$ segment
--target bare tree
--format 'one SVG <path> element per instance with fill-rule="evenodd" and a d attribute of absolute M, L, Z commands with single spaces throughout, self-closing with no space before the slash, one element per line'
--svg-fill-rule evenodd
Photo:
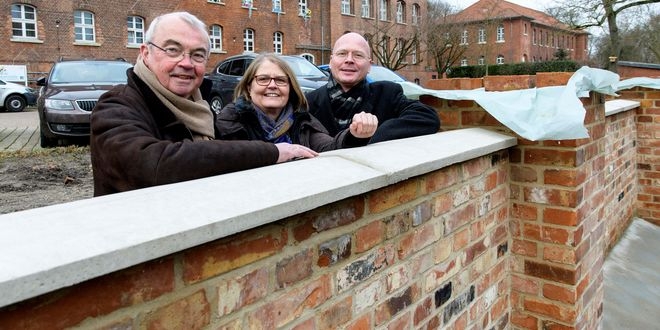
<path fill-rule="evenodd" d="M 617 19 L 621 13 L 625 11 L 640 10 L 651 4 L 660 3 L 660 0 L 563 0 L 558 2 L 556 6 L 548 9 L 547 12 L 559 20 L 576 29 L 585 29 L 591 27 L 607 27 L 609 35 L 610 55 L 619 59 L 623 59 L 621 38 Z M 607 61 L 606 65 L 610 71 L 616 71 L 616 66 L 613 61 Z"/>
<path fill-rule="evenodd" d="M 466 45 L 461 42 L 462 35 L 465 30 L 465 24 L 454 21 L 453 16 L 458 10 L 450 5 L 440 1 L 434 2 L 428 2 L 427 13 L 427 18 L 422 28 L 422 34 L 425 38 L 427 51 L 432 60 L 439 77 L 442 77 L 447 72 L 450 67 L 455 65 L 463 56 L 467 49 Z"/>
<path fill-rule="evenodd" d="M 420 44 L 419 39 L 419 30 L 415 29 L 412 34 L 408 33 L 399 33 L 394 32 L 398 27 L 394 24 L 389 24 L 385 25 L 373 25 L 371 29 L 365 35 L 377 63 L 394 71 L 401 69 L 408 65 L 407 58 L 414 53 L 419 58 L 419 48 Z"/>

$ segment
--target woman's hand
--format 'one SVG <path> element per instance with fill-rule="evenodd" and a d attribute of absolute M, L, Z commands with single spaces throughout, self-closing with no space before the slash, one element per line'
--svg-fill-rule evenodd
<path fill-rule="evenodd" d="M 318 153 L 304 146 L 296 144 L 282 143 L 278 143 L 274 145 L 278 148 L 279 154 L 277 163 L 280 163 L 302 158 L 312 158 L 318 156 Z"/>
<path fill-rule="evenodd" d="M 377 128 L 378 124 L 378 120 L 376 116 L 369 113 L 361 112 L 354 115 L 351 123 L 349 128 L 352 135 L 358 138 L 368 138 L 372 136 L 375 132 Z"/>

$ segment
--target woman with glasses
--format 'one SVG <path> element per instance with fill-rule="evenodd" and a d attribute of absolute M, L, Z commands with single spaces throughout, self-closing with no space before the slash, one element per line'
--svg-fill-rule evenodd
<path fill-rule="evenodd" d="M 377 118 L 373 115 L 362 112 L 353 116 L 346 129 L 338 134 L 334 138 L 329 135 L 321 123 L 308 112 L 308 104 L 293 72 L 285 61 L 274 54 L 263 54 L 256 57 L 244 73 L 243 78 L 235 88 L 234 101 L 223 108 L 218 116 L 218 124 L 221 134 L 220 138 L 230 140 L 258 140 L 275 143 L 293 143 L 303 145 L 317 152 L 362 145 L 366 144 L 361 140 L 369 139 L 373 134 L 377 126 Z"/>

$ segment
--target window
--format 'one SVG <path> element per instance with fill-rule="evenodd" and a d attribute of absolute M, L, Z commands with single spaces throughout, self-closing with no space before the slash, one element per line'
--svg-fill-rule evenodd
<path fill-rule="evenodd" d="M 273 35 L 273 52 L 277 54 L 282 54 L 283 36 L 284 35 L 280 32 L 275 32 Z"/>
<path fill-rule="evenodd" d="M 401 1 L 403 0 L 398 0 L 396 6 L 396 22 L 399 23 L 405 23 L 405 2 Z"/>
<path fill-rule="evenodd" d="M 528 34 L 527 28 L 527 24 L 525 22 L 524 27 L 523 34 L 526 35 Z"/>
<path fill-rule="evenodd" d="M 245 29 L 244 32 L 244 36 L 243 40 L 244 46 L 244 51 L 253 52 L 254 50 L 254 45 L 255 35 L 254 30 L 250 29 Z"/>
<path fill-rule="evenodd" d="M 74 11 L 74 40 L 77 42 L 94 42 L 95 40 L 94 14 L 88 11 Z"/>
<path fill-rule="evenodd" d="M 486 43 L 486 33 L 485 28 L 481 27 L 483 28 L 479 28 L 478 33 L 478 43 L 482 44 L 485 43 Z"/>
<path fill-rule="evenodd" d="M 371 16 L 371 0 L 361 0 L 361 17 L 366 18 L 370 18 Z"/>
<path fill-rule="evenodd" d="M 504 42 L 504 27 L 503 25 L 499 25 L 497 28 L 497 32 L 496 41 L 499 42 Z"/>
<path fill-rule="evenodd" d="M 504 64 L 504 59 L 503 55 L 498 55 L 496 59 L 496 63 L 499 64 Z"/>
<path fill-rule="evenodd" d="M 272 12 L 277 13 L 282 13 L 282 1 L 280 0 L 272 0 Z"/>
<path fill-rule="evenodd" d="M 127 33 L 128 38 L 127 43 L 134 46 L 142 44 L 144 41 L 144 18 L 137 16 L 127 16 L 127 29 L 128 35 Z"/>
<path fill-rule="evenodd" d="M 403 55 L 403 48 L 405 43 L 404 39 L 400 38 L 398 38 L 397 40 L 396 38 L 396 43 L 395 48 L 396 46 L 395 52 L 397 60 L 403 60 L 405 63 L 405 59 L 402 59 Z"/>
<path fill-rule="evenodd" d="M 11 6 L 12 22 L 12 37 L 21 38 L 30 38 L 37 39 L 36 21 L 36 9 L 32 6 L 21 4 L 16 4 Z"/>
<path fill-rule="evenodd" d="M 301 16 L 306 17 L 306 16 L 308 13 L 308 9 L 307 0 L 298 0 L 298 15 Z"/>
<path fill-rule="evenodd" d="M 418 25 L 421 23 L 420 10 L 420 6 L 417 4 L 413 4 L 412 9 L 412 25 Z"/>
<path fill-rule="evenodd" d="M 463 58 L 460 62 L 460 66 L 468 66 L 468 62 L 467 58 Z"/>
<path fill-rule="evenodd" d="M 304 53 L 300 55 L 310 62 L 314 64 L 315 63 L 315 59 L 314 55 L 308 53 Z"/>
<path fill-rule="evenodd" d="M 350 15 L 351 13 L 351 4 L 350 0 L 341 0 L 341 14 L 345 14 Z"/>
<path fill-rule="evenodd" d="M 485 58 L 483 55 L 479 57 L 478 61 L 478 65 L 485 65 Z"/>
<path fill-rule="evenodd" d="M 535 45 L 537 44 L 537 38 L 536 29 L 533 29 L 532 36 L 532 44 Z"/>
<path fill-rule="evenodd" d="M 211 25 L 209 29 L 210 45 L 210 49 L 211 51 L 215 51 L 217 52 L 222 51 L 223 46 L 222 41 L 222 27 L 219 25 Z"/>
<path fill-rule="evenodd" d="M 461 39 L 460 44 L 463 45 L 467 45 L 468 43 L 468 32 L 467 30 L 463 30 L 461 35 Z"/>
<path fill-rule="evenodd" d="M 410 55 L 411 57 L 411 62 L 412 64 L 416 64 L 418 63 L 417 54 L 417 44 L 416 44 L 412 47 Z"/>
<path fill-rule="evenodd" d="M 387 21 L 389 19 L 389 15 L 388 11 L 389 1 L 387 0 L 378 0 L 380 1 L 379 14 L 379 19 L 383 21 Z"/>

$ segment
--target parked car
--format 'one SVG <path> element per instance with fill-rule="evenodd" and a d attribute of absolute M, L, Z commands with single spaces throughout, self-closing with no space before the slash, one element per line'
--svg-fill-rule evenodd
<path fill-rule="evenodd" d="M 5 110 L 12 112 L 22 112 L 27 106 L 36 104 L 37 94 L 35 90 L 23 85 L 0 80 L 0 106 L 4 107 Z"/>
<path fill-rule="evenodd" d="M 217 113 L 227 104 L 233 101 L 234 90 L 249 65 L 258 54 L 250 52 L 239 55 L 232 56 L 218 63 L 212 72 L 206 76 L 213 83 L 210 93 L 205 96 L 211 107 L 211 109 Z M 282 57 L 292 69 L 304 93 L 314 90 L 327 83 L 328 79 L 324 72 L 306 59 L 301 56 L 291 55 L 282 55 Z"/>
<path fill-rule="evenodd" d="M 375 81 L 391 81 L 400 84 L 402 87 L 406 96 L 412 99 L 419 99 L 419 91 L 423 89 L 418 85 L 405 79 L 405 78 L 393 71 L 385 67 L 377 65 L 372 65 L 370 71 L 366 77 L 367 82 L 371 83 Z M 330 73 L 330 69 L 328 64 L 318 65 L 318 68 L 324 71 L 329 77 Z"/>
<path fill-rule="evenodd" d="M 37 106 L 40 122 L 40 141 L 41 147 L 50 147 L 65 144 L 71 139 L 82 138 L 88 138 L 90 134 L 90 115 L 100 96 L 117 84 L 125 84 L 127 80 L 126 70 L 133 65 L 121 59 L 116 60 L 66 60 L 55 63 L 51 69 L 49 75 L 37 80 L 37 85 L 42 86 L 37 101 Z"/>

